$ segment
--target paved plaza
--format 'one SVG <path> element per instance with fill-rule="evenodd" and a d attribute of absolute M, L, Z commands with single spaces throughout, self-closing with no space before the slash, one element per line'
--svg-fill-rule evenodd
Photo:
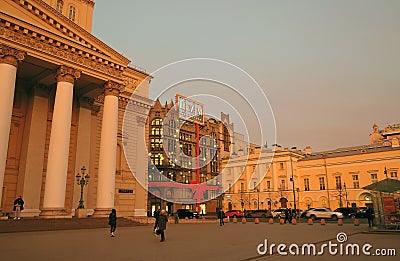
<path fill-rule="evenodd" d="M 336 237 L 339 232 L 344 232 L 347 236 L 346 243 L 361 244 L 369 243 L 374 246 L 370 251 L 379 248 L 395 248 L 397 257 L 366 257 L 370 260 L 397 260 L 400 253 L 400 234 L 392 233 L 364 233 L 370 229 L 364 224 L 358 227 L 350 224 L 340 226 L 331 223 L 324 226 L 317 224 L 312 225 L 302 224 L 292 225 L 241 223 L 229 223 L 222 227 L 215 223 L 205 223 L 203 224 L 169 224 L 166 233 L 166 241 L 162 243 L 152 233 L 152 225 L 125 227 L 117 227 L 117 236 L 113 238 L 109 237 L 108 228 L 102 228 L 67 230 L 6 233 L 0 233 L 0 251 L 2 260 L 131 260 L 135 261 L 146 260 L 237 260 L 321 260 L 321 256 L 310 256 L 306 255 L 294 256 L 280 256 L 275 248 L 272 256 L 268 253 L 262 256 L 257 253 L 257 246 L 268 239 L 268 245 L 285 243 L 286 245 L 297 244 L 313 243 L 319 246 L 330 241 L 338 243 Z M 362 260 L 367 258 L 363 255 L 357 256 L 331 256 L 326 248 L 324 255 L 324 260 Z"/>

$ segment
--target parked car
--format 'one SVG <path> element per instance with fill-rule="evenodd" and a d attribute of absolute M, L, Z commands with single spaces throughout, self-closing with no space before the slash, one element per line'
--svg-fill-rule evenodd
<path fill-rule="evenodd" d="M 344 218 L 343 217 L 343 214 L 339 212 L 334 212 L 327 208 L 315 208 L 306 212 L 306 217 L 314 220 L 317 219 L 323 219 L 321 218 L 327 219 L 331 219 L 335 220 Z"/>
<path fill-rule="evenodd" d="M 280 208 L 280 209 L 273 210 L 272 213 L 271 212 L 273 218 L 282 218 L 280 217 L 284 218 L 285 216 L 285 210 L 284 208 Z"/>
<path fill-rule="evenodd" d="M 179 219 L 183 219 L 187 217 L 187 218 L 191 219 L 194 218 L 198 219 L 199 217 L 198 213 L 194 211 L 187 209 L 178 209 L 176 213 L 177 213 Z"/>
<path fill-rule="evenodd" d="M 358 218 L 363 217 L 363 216 L 362 212 L 360 208 L 342 207 L 343 208 L 339 208 L 335 209 L 335 212 L 339 212 L 342 213 L 345 218 Z"/>
<path fill-rule="evenodd" d="M 225 217 L 243 217 L 244 215 L 242 211 L 238 210 L 230 210 L 226 212 L 225 213 Z"/>
<path fill-rule="evenodd" d="M 245 216 L 245 217 L 250 218 L 262 218 L 271 217 L 271 214 L 266 210 L 248 210 L 250 211 L 246 211 Z"/>
<path fill-rule="evenodd" d="M 300 212 L 300 218 L 306 218 L 306 216 L 307 212 L 314 209 L 315 208 L 311 208 Z"/>

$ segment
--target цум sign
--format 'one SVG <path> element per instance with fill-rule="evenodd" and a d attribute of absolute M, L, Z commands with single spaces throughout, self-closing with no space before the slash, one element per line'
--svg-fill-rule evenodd
<path fill-rule="evenodd" d="M 204 124 L 204 105 L 201 103 L 186 97 L 179 94 L 177 94 L 176 97 L 176 103 L 178 107 L 179 117 L 179 118 L 184 120 L 189 121 L 200 124 Z"/>

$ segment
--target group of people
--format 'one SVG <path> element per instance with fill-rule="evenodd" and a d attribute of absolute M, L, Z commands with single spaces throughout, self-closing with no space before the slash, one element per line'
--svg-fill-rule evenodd
<path fill-rule="evenodd" d="M 154 212 L 155 222 L 153 230 L 154 230 L 154 233 L 161 236 L 160 242 L 164 242 L 165 240 L 165 235 L 164 231 L 166 230 L 166 225 L 168 221 L 168 218 L 165 210 L 158 210 Z M 108 222 L 110 226 L 110 235 L 111 237 L 115 237 L 115 232 L 117 224 L 117 218 L 116 209 L 112 209 L 111 213 L 109 215 L 109 222 Z"/>

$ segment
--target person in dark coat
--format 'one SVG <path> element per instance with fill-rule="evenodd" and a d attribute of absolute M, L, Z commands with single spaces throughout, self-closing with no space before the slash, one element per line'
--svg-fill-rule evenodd
<path fill-rule="evenodd" d="M 221 209 L 220 208 L 218 215 L 219 220 L 220 218 L 220 226 L 223 226 L 224 224 L 224 220 L 223 220 L 225 215 L 223 210 Z"/>
<path fill-rule="evenodd" d="M 374 213 L 373 208 L 369 207 L 368 207 L 366 211 L 366 215 L 368 220 L 369 228 L 372 228 L 373 226 Z"/>
<path fill-rule="evenodd" d="M 110 231 L 111 237 L 114 237 L 115 235 L 114 233 L 116 229 L 116 222 L 117 220 L 116 209 L 112 209 L 111 213 L 109 215 L 109 219 Z"/>
<path fill-rule="evenodd" d="M 13 211 L 14 209 L 15 213 L 14 219 L 21 219 L 21 211 L 24 210 L 24 202 L 22 198 L 22 196 L 17 197 L 14 202 L 14 206 Z"/>
<path fill-rule="evenodd" d="M 160 232 L 161 238 L 160 242 L 164 242 L 165 240 L 164 230 L 166 230 L 166 226 L 168 221 L 168 216 L 167 218 L 166 212 L 165 210 L 161 210 L 160 214 L 157 220 L 158 228 Z"/>
<path fill-rule="evenodd" d="M 288 220 L 290 224 L 289 217 L 289 210 L 290 209 L 286 208 L 284 210 L 285 219 L 284 220 L 285 225 Z"/>
<path fill-rule="evenodd" d="M 157 229 L 158 222 L 158 218 L 160 214 L 160 208 L 159 210 L 155 210 L 154 213 L 155 222 L 154 225 L 153 230 L 155 234 L 156 227 Z"/>

